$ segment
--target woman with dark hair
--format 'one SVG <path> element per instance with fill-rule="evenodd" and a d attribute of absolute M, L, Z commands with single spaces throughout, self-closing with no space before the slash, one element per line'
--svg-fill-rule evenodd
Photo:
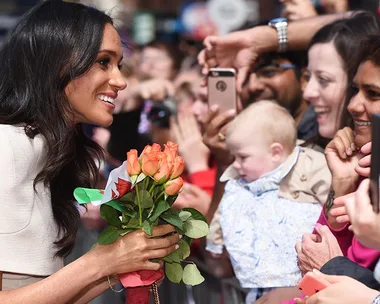
<path fill-rule="evenodd" d="M 80 218 L 78 209 L 73 197 L 73 191 L 77 186 L 94 187 L 98 169 L 96 160 L 101 161 L 102 149 L 84 135 L 81 126 L 82 122 L 108 127 L 112 122 L 113 103 L 119 91 L 125 89 L 126 84 L 120 72 L 120 63 L 122 59 L 121 42 L 109 16 L 95 9 L 80 4 L 68 3 L 58 0 L 47 0 L 24 16 L 0 52 L 0 139 L 1 143 L 0 174 L 0 295 L 0 303 L 86 303 L 116 282 L 117 274 L 144 269 L 158 270 L 161 265 L 149 260 L 163 257 L 175 250 L 179 238 L 173 227 L 168 225 L 155 227 L 154 236 L 172 235 L 164 238 L 150 238 L 141 231 L 135 231 L 106 246 L 99 245 L 68 266 L 63 267 L 63 258 L 72 250 Z"/>
<path fill-rule="evenodd" d="M 375 34 L 380 31 L 380 21 L 373 13 L 357 13 L 353 18 L 336 21 L 320 29 L 313 37 L 310 42 L 308 50 L 308 67 L 305 75 L 308 82 L 304 92 L 304 98 L 312 104 L 317 115 L 319 129 L 319 133 L 323 138 L 332 139 L 344 121 L 344 125 L 348 124 L 345 113 L 343 121 L 341 120 L 342 114 L 347 112 L 347 104 L 344 103 L 350 82 L 353 79 L 360 50 L 357 45 L 367 36 Z"/>
<path fill-rule="evenodd" d="M 358 185 L 359 179 L 359 174 L 353 170 L 363 156 L 360 152 L 360 148 L 369 141 L 354 142 L 354 138 L 360 138 L 360 132 L 351 123 L 355 116 L 352 110 L 352 95 L 351 84 L 354 79 L 358 66 L 362 61 L 363 51 L 358 45 L 363 44 L 367 35 L 374 35 L 380 31 L 380 22 L 376 16 L 370 13 L 359 13 L 350 19 L 338 21 L 324 27 L 312 38 L 309 54 L 309 61 L 308 72 L 311 77 L 304 94 L 313 104 L 318 116 L 320 134 L 325 137 L 334 138 L 327 146 L 325 152 L 332 177 L 331 192 L 317 223 L 328 226 L 339 242 L 341 253 L 360 265 L 370 268 L 374 268 L 374 263 L 380 256 L 380 252 L 366 248 L 359 243 L 348 230 L 344 232 L 347 227 L 346 223 L 338 222 L 336 213 L 342 209 L 333 210 L 333 199 L 354 191 Z M 316 264 L 307 262 L 313 254 L 305 251 L 302 243 L 298 243 L 297 250 L 299 256 L 301 270 L 305 271 L 310 270 L 310 265 L 318 269 L 326 262 L 334 256 L 326 251 Z M 330 59 L 335 51 L 335 56 L 339 55 L 340 61 Z M 350 114 L 350 120 L 344 113 L 342 116 L 342 110 Z M 342 130 L 338 131 L 339 124 L 345 126 Z M 368 34 L 362 38 L 363 34 Z M 351 167 L 347 168 L 348 163 Z"/>
<path fill-rule="evenodd" d="M 346 173 L 345 180 L 341 179 L 341 183 L 350 183 L 352 193 L 352 188 L 357 186 L 360 178 L 359 174 L 368 177 L 370 168 L 362 168 L 370 165 L 370 157 L 361 155 L 370 153 L 370 145 L 372 133 L 371 119 L 374 114 L 380 114 L 380 36 L 372 36 L 366 43 L 362 43 L 359 59 L 359 66 L 354 77 L 348 110 L 351 114 L 354 122 L 354 129 L 346 128 L 338 132 L 331 144 L 331 152 L 335 147 L 335 168 L 336 172 Z M 366 255 L 357 250 L 357 258 L 362 258 L 356 262 L 373 269 L 377 261 L 374 273 L 375 280 L 379 280 L 379 259 L 380 255 L 378 242 L 374 229 L 378 231 L 378 216 L 373 210 L 368 193 L 369 189 L 369 181 L 364 179 L 356 192 L 337 199 L 334 203 L 339 206 L 335 212 L 331 211 L 337 218 L 339 222 L 346 224 L 340 229 L 335 231 L 334 235 L 340 239 L 341 246 L 349 241 L 358 248 L 367 248 Z M 365 273 L 356 266 L 355 271 L 349 271 L 356 280 L 343 276 L 350 269 L 340 269 L 340 276 L 318 275 L 332 284 L 307 300 L 297 300 L 297 303 L 319 303 L 323 304 L 332 303 L 369 303 L 376 304 L 380 302 L 379 284 L 375 287 L 368 284 L 368 280 L 364 281 Z M 329 268 L 336 267 L 340 258 L 329 261 Z M 359 148 L 347 153 L 349 149 L 353 145 Z M 362 244 L 375 248 L 370 255 L 369 249 Z M 352 259 L 355 253 L 352 249 L 348 256 Z M 349 224 L 353 225 L 350 232 L 348 228 Z M 357 164 L 358 159 L 362 169 Z M 352 231 L 356 235 L 352 238 Z M 372 157 L 379 157 L 377 154 Z"/>

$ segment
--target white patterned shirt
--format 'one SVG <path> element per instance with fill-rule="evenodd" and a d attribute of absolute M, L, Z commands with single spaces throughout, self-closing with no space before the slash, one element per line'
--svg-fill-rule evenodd
<path fill-rule="evenodd" d="M 234 179 L 227 182 L 224 195 L 220 204 L 220 222 L 225 246 L 229 254 L 235 273 L 243 288 L 261 288 L 295 286 L 302 277 L 297 265 L 297 255 L 295 249 L 296 242 L 300 241 L 303 234 L 312 232 L 315 224 L 319 217 L 322 207 L 319 203 L 304 203 L 290 200 L 278 196 L 279 184 L 284 175 L 280 167 L 253 182 L 247 183 L 241 179 Z M 207 250 L 217 253 L 222 253 L 222 245 L 207 243 Z M 294 159 L 294 166 L 298 157 L 298 153 Z"/>

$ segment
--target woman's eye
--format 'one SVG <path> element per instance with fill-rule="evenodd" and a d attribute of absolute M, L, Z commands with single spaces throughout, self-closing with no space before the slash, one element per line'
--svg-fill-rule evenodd
<path fill-rule="evenodd" d="M 378 98 L 380 97 L 380 93 L 376 91 L 370 90 L 367 91 L 367 96 L 370 98 Z"/>
<path fill-rule="evenodd" d="M 104 59 L 102 59 L 98 60 L 98 63 L 103 66 L 105 67 L 109 67 L 108 66 L 110 62 L 110 59 L 106 58 Z"/>
<path fill-rule="evenodd" d="M 318 81 L 322 86 L 326 86 L 330 81 L 329 79 L 322 77 L 318 77 Z"/>

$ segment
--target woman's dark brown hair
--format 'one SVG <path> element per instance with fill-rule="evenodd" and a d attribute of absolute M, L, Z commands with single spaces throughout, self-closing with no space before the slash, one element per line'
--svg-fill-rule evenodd
<path fill-rule="evenodd" d="M 314 35 L 309 44 L 309 49 L 314 45 L 320 43 L 332 43 L 342 60 L 347 76 L 347 92 L 345 101 L 342 105 L 342 112 L 341 117 L 336 118 L 339 123 L 340 127 L 348 126 L 352 126 L 352 119 L 350 114 L 348 113 L 347 108 L 350 98 L 350 87 L 360 61 L 361 53 L 361 45 L 368 35 L 373 35 L 380 32 L 380 22 L 378 17 L 374 14 L 370 12 L 360 12 L 348 19 L 340 20 L 334 22 L 323 27 Z"/>
<path fill-rule="evenodd" d="M 101 44 L 105 24 L 112 24 L 111 18 L 99 10 L 82 5 L 58 0 L 48 0 L 37 6 L 24 16 L 0 51 L 0 124 L 25 124 L 26 134 L 32 138 L 37 134 L 41 134 L 46 138 L 47 158 L 45 165 L 33 183 L 42 182 L 51 189 L 52 208 L 55 220 L 59 228 L 61 237 L 56 243 L 58 256 L 65 256 L 72 250 L 80 220 L 78 209 L 73 196 L 73 191 L 77 186 L 94 187 L 98 169 L 95 159 L 101 160 L 102 151 L 99 146 L 84 135 L 81 125 L 73 125 L 67 118 L 69 113 L 68 102 L 64 90 L 71 81 L 87 72 L 95 61 Z"/>

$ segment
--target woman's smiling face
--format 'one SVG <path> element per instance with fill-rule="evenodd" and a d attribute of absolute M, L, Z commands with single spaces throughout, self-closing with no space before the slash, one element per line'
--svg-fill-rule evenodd
<path fill-rule="evenodd" d="M 351 114 L 353 118 L 355 126 L 355 146 L 360 147 L 372 140 L 371 125 L 371 118 L 373 114 L 380 114 L 380 67 L 376 66 L 370 61 L 365 61 L 360 65 L 353 81 L 353 95 L 348 106 L 348 110 Z"/>
<path fill-rule="evenodd" d="M 306 76 L 308 82 L 303 94 L 304 98 L 312 104 L 317 115 L 319 127 L 319 133 L 326 138 L 333 138 L 338 129 L 342 106 L 345 100 L 347 85 L 347 74 L 344 68 L 342 60 L 333 43 L 317 43 L 311 47 L 308 53 L 309 61 Z"/>
<path fill-rule="evenodd" d="M 122 50 L 119 36 L 114 27 L 110 24 L 106 24 L 104 28 L 103 39 L 96 59 L 89 71 L 70 82 L 67 86 L 65 90 L 66 95 L 74 115 L 73 120 L 74 123 L 88 123 L 98 125 L 105 127 L 109 126 L 113 120 L 114 101 L 117 97 L 118 91 L 122 90 L 126 88 L 126 82 L 120 71 L 120 63 L 122 59 Z"/>

